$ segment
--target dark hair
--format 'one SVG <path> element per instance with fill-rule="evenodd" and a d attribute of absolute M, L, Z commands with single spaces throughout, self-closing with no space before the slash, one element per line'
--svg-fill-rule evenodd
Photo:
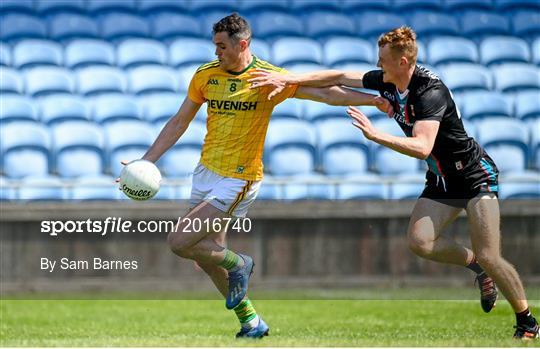
<path fill-rule="evenodd" d="M 242 39 L 250 41 L 251 37 L 251 30 L 250 26 L 247 21 L 235 12 L 230 15 L 223 18 L 213 25 L 213 34 L 220 32 L 227 32 L 231 39 L 237 42 Z"/>

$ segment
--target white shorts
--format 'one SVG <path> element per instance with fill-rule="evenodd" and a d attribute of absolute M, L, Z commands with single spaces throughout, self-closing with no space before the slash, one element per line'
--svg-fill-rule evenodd
<path fill-rule="evenodd" d="M 254 201 L 258 193 L 262 181 L 250 181 L 228 177 L 224 177 L 208 169 L 203 165 L 199 163 L 195 169 L 193 175 L 191 194 L 189 203 L 192 207 L 203 201 L 209 202 L 213 206 L 222 211 L 227 213 L 232 216 L 242 218 L 246 216 L 248 209 Z"/>

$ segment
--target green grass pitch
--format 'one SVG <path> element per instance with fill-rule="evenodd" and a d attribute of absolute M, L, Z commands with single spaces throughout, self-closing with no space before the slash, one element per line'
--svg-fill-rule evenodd
<path fill-rule="evenodd" d="M 312 293 L 309 300 L 255 298 L 254 303 L 258 311 L 270 325 L 270 336 L 260 340 L 235 340 L 234 336 L 239 328 L 234 313 L 225 309 L 223 301 L 214 299 L 112 300 L 89 299 L 67 300 L 37 300 L 5 299 L 1 301 L 0 346 L 60 346 L 64 347 L 85 346 L 158 346 L 162 347 L 173 346 L 250 346 L 272 347 L 289 346 L 438 346 L 527 346 L 540 347 L 540 342 L 523 344 L 512 340 L 514 317 L 509 304 L 501 300 L 491 314 L 483 313 L 477 300 L 436 300 L 346 299 L 346 293 L 337 292 L 334 300 L 327 296 L 315 301 Z M 534 311 L 540 315 L 540 301 L 531 301 Z M 295 293 L 288 298 L 296 298 Z"/>

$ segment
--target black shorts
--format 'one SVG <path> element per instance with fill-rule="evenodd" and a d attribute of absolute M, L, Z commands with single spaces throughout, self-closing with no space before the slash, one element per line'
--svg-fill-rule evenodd
<path fill-rule="evenodd" d="M 451 206 L 461 208 L 465 208 L 470 200 L 482 193 L 494 193 L 497 197 L 499 192 L 498 179 L 499 172 L 493 160 L 485 153 L 479 163 L 472 169 L 458 176 L 438 176 L 429 170 L 426 175 L 426 186 L 419 198 L 427 198 Z"/>

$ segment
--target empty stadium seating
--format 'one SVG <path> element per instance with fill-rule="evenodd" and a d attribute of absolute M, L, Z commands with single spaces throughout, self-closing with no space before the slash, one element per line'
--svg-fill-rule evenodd
<path fill-rule="evenodd" d="M 1 199 L 42 200 L 46 199 L 109 200 L 122 198 L 112 181 L 122 168 L 120 161 L 140 157 L 185 98 L 191 77 L 201 64 L 215 60 L 215 45 L 211 42 L 212 24 L 235 9 L 247 17 L 253 29 L 251 49 L 259 58 L 297 73 L 322 69 L 369 71 L 376 68 L 377 54 L 376 40 L 382 32 L 404 24 L 412 26 L 418 34 L 418 61 L 438 74 L 453 93 L 468 133 L 484 145 L 501 170 L 501 198 L 538 198 L 540 160 L 540 2 L 533 0 L 346 0 L 318 1 L 287 0 L 181 1 L 159 0 L 81 0 L 59 1 L 37 0 L 1 0 L 0 6 L 0 113 L 2 166 L 0 170 Z M 423 181 L 418 172 L 424 168 L 421 162 L 366 141 L 361 132 L 350 125 L 343 108 L 291 99 L 277 106 L 273 114 L 265 147 L 265 170 L 277 184 L 263 185 L 259 197 L 270 199 L 407 199 L 419 195 Z M 203 105 L 183 138 L 158 163 L 166 177 L 188 178 L 198 160 L 205 131 L 206 113 Z M 361 108 L 379 128 L 401 136 L 402 131 L 375 108 Z M 165 184 L 157 199 L 187 198 L 189 185 Z M 65 178 L 76 181 L 67 186 L 61 182 Z M 30 186 L 22 191 L 21 178 Z"/>

